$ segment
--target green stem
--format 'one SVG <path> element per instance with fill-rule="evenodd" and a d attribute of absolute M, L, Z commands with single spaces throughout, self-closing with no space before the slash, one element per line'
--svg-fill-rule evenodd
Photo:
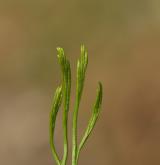
<path fill-rule="evenodd" d="M 76 103 L 73 116 L 73 128 L 72 132 L 73 130 L 72 135 L 72 139 L 73 137 L 72 142 L 72 165 L 77 165 L 77 160 L 76 162 L 77 154 L 77 128 L 78 118 L 78 114 L 79 104 L 77 100 L 76 99 Z"/>

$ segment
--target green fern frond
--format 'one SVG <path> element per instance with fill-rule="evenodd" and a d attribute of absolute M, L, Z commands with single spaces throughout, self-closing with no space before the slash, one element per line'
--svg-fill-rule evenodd
<path fill-rule="evenodd" d="M 62 81 L 62 86 L 58 87 L 55 93 L 55 95 L 53 99 L 52 109 L 50 115 L 50 143 L 52 154 L 57 164 L 58 165 L 65 165 L 67 164 L 68 152 L 68 116 L 70 100 L 71 88 L 71 71 L 70 64 L 64 53 L 64 50 L 61 48 L 57 48 L 58 53 L 58 57 L 59 63 L 61 67 L 63 80 Z M 85 75 L 88 63 L 88 54 L 86 49 L 84 45 L 81 45 L 81 55 L 77 63 L 77 71 L 76 90 L 76 94 L 75 105 L 73 114 L 72 129 L 72 165 L 78 165 L 78 162 L 79 154 L 84 145 L 91 133 L 94 127 L 99 116 L 102 102 L 102 93 L 103 89 L 102 88 L 102 84 L 99 82 L 96 99 L 92 112 L 92 114 L 87 127 L 80 143 L 81 144 L 78 144 L 77 139 L 77 131 L 78 115 L 79 107 L 83 91 L 85 78 Z M 63 133 L 64 151 L 62 160 L 60 160 L 55 148 L 54 141 L 54 137 L 55 125 L 57 114 L 62 102 L 62 98 L 64 100 L 63 121 Z"/>

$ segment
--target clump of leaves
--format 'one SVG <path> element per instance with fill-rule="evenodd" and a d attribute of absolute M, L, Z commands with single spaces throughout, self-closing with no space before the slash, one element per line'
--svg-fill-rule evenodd
<path fill-rule="evenodd" d="M 63 48 L 57 48 L 58 53 L 58 57 L 59 63 L 61 67 L 62 75 L 63 75 L 62 84 L 56 89 L 55 94 L 53 100 L 52 109 L 50 113 L 50 143 L 52 154 L 57 164 L 58 165 L 65 165 L 67 164 L 68 152 L 68 116 L 70 100 L 71 88 L 71 72 L 70 63 L 66 57 Z M 98 85 L 97 94 L 95 103 L 93 107 L 92 114 L 87 127 L 82 138 L 82 139 L 78 145 L 77 138 L 77 127 L 78 115 L 79 107 L 82 95 L 84 85 L 85 75 L 87 67 L 88 61 L 88 54 L 86 49 L 84 45 L 82 45 L 81 48 L 81 54 L 80 58 L 77 63 L 76 92 L 76 96 L 74 110 L 73 114 L 72 129 L 72 165 L 78 165 L 78 160 L 80 152 L 91 133 L 94 127 L 99 116 L 102 102 L 102 85 L 99 81 Z M 56 151 L 56 150 L 54 142 L 54 136 L 56 119 L 58 111 L 62 103 L 62 99 L 64 100 L 63 103 L 64 103 L 63 108 L 64 106 L 63 115 L 63 137 L 64 151 L 63 156 L 61 160 L 60 159 Z"/>

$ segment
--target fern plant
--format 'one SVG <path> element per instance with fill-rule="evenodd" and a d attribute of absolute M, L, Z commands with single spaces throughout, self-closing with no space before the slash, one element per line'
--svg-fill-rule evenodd
<path fill-rule="evenodd" d="M 52 108 L 50 114 L 50 145 L 52 153 L 57 165 L 65 165 L 67 164 L 68 152 L 68 115 L 70 102 L 71 86 L 71 72 L 70 63 L 66 57 L 62 48 L 57 48 L 58 54 L 58 58 L 62 73 L 62 84 L 56 89 L 55 94 L 53 99 Z M 102 85 L 99 81 L 98 85 L 97 94 L 95 103 L 93 107 L 92 114 L 88 123 L 88 125 L 81 140 L 79 144 L 78 145 L 77 138 L 77 129 L 78 113 L 81 99 L 84 85 L 85 75 L 87 67 L 88 61 L 88 54 L 86 49 L 84 45 L 82 45 L 81 48 L 81 53 L 80 58 L 77 63 L 77 67 L 76 88 L 76 94 L 74 110 L 73 114 L 72 127 L 72 165 L 78 165 L 78 161 L 80 152 L 91 133 L 94 127 L 99 116 L 102 102 Z M 58 112 L 59 109 L 62 103 L 62 99 L 64 100 L 63 103 L 63 142 L 64 150 L 62 159 L 60 159 L 56 150 L 54 140 L 54 136 L 56 119 Z"/>

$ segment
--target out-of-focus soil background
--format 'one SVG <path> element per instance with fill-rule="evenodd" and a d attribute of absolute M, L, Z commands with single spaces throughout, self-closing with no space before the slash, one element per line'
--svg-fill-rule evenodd
<path fill-rule="evenodd" d="M 91 137 L 81 154 L 79 165 L 160 165 L 160 1 L 156 0 L 78 0 L 59 1 L 53 0 L 1 0 L 0 3 L 0 165 L 55 165 L 50 152 L 48 129 L 49 115 L 53 93 L 59 84 L 61 79 L 60 68 L 57 61 L 56 54 L 56 47 L 60 46 L 64 48 L 67 56 L 71 61 L 73 82 L 70 117 L 73 111 L 73 107 L 75 92 L 75 87 L 76 61 L 80 53 L 80 44 L 83 43 L 87 46 L 89 53 L 89 63 L 82 103 L 80 108 L 79 131 L 79 140 L 82 135 L 90 115 L 92 105 L 95 99 L 95 93 L 98 81 L 101 80 L 104 87 L 104 96 L 101 116 Z M 56 132 L 56 147 L 62 157 L 62 143 L 61 112 L 58 117 Z"/>

